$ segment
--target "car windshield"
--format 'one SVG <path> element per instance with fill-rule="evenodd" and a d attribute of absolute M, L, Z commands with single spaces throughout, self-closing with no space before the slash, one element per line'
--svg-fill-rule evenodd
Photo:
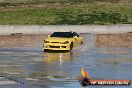
<path fill-rule="evenodd" d="M 58 37 L 67 38 L 71 38 L 72 37 L 72 33 L 70 32 L 55 32 L 49 37 Z"/>

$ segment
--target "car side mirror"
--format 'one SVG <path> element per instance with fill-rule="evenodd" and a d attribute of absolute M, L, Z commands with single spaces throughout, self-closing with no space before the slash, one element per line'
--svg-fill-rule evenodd
<path fill-rule="evenodd" d="M 50 35 L 46 36 L 49 38 L 50 38 Z"/>
<path fill-rule="evenodd" d="M 73 38 L 77 38 L 77 36 L 73 36 Z"/>

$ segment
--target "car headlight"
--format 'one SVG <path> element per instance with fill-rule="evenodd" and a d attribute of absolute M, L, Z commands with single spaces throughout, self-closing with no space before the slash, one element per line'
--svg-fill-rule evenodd
<path fill-rule="evenodd" d="M 44 43 L 51 43 L 48 41 L 44 40 Z"/>
<path fill-rule="evenodd" d="M 65 42 L 60 42 L 60 44 L 66 44 L 70 42 L 67 41 Z"/>

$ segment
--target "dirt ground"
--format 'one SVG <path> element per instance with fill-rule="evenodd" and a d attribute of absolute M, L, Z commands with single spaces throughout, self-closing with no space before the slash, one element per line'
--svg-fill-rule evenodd
<path fill-rule="evenodd" d="M 0 47 L 18 47 L 30 45 L 33 46 L 39 44 L 41 45 L 42 44 L 44 39 L 45 39 L 47 35 L 41 35 L 43 34 L 39 35 L 1 35 L 0 38 Z"/>
<path fill-rule="evenodd" d="M 43 41 L 47 36 L 47 34 L 42 34 L 40 35 L 0 35 L 0 47 L 18 47 L 27 46 L 31 45 L 29 46 L 34 46 L 39 44 L 41 47 L 43 43 Z M 132 46 L 132 33 L 126 33 L 122 34 L 98 34 L 94 37 L 96 37 L 96 46 L 99 47 L 108 47 L 106 46 L 110 47 L 108 46 L 113 47 L 125 47 Z"/>
<path fill-rule="evenodd" d="M 123 34 L 97 34 L 96 37 L 96 45 L 100 47 L 103 46 L 101 47 L 110 46 L 115 47 L 113 46 L 118 47 L 123 47 L 132 46 L 132 33 L 125 33 Z"/>

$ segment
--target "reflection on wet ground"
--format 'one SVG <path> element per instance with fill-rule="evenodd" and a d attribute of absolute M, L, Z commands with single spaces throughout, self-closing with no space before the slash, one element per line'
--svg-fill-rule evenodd
<path fill-rule="evenodd" d="M 16 47 L 14 47 L 0 48 L 0 88 L 68 88 L 80 88 L 81 86 L 78 81 L 78 79 L 81 75 L 80 71 L 83 66 L 86 70 L 88 70 L 90 78 L 99 79 L 128 79 L 132 80 L 132 48 L 125 47 L 121 48 L 115 48 L 117 47 L 112 48 L 104 47 L 103 48 L 99 47 L 95 47 L 93 35 L 91 34 L 86 34 L 88 35 L 83 35 L 85 38 L 83 46 L 76 48 L 71 52 L 43 52 L 42 47 L 40 44 L 33 46 L 35 45 L 28 45 L 29 47 L 22 46 Z M 110 87 L 91 86 L 87 88 L 112 88 Z M 114 88 L 121 88 L 117 86 L 115 87 L 111 87 Z M 3 80 L 5 84 L 2 84 Z M 128 87 L 126 88 L 131 88 L 132 86 Z"/>

